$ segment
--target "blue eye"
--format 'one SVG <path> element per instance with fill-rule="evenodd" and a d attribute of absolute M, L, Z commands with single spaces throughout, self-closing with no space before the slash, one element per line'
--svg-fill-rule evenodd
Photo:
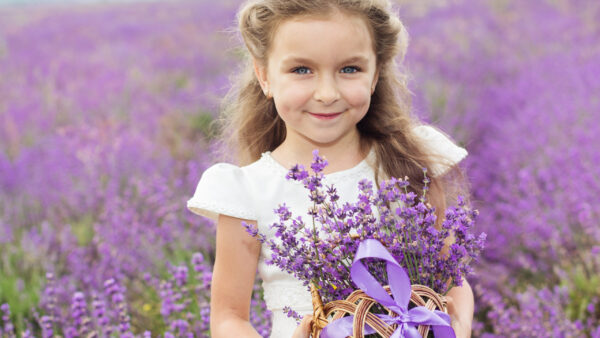
<path fill-rule="evenodd" d="M 309 74 L 310 70 L 306 67 L 302 66 L 300 67 L 295 68 L 291 71 L 293 72 L 300 75 L 304 75 Z"/>
<path fill-rule="evenodd" d="M 345 66 L 347 67 L 343 67 L 341 71 L 343 73 L 349 74 L 351 73 L 355 73 L 361 70 L 359 69 L 361 68 L 354 66 Z"/>

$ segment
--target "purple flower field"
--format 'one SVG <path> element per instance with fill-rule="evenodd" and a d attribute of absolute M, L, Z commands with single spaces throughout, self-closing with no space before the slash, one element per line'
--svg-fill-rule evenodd
<path fill-rule="evenodd" d="M 190 213 L 185 207 L 203 170 L 217 160 L 210 123 L 218 115 L 219 103 L 240 63 L 239 40 L 230 33 L 240 1 L 195 1 L 145 3 L 0 7 L 0 336 L 80 336 L 89 334 L 149 337 L 208 336 L 208 305 L 214 246 L 214 224 Z M 415 112 L 448 133 L 470 152 L 466 163 L 475 205 L 480 213 L 475 231 L 487 233 L 487 242 L 472 280 L 477 304 L 474 337 L 600 337 L 600 32 L 600 3 L 594 0 L 450 0 L 441 5 L 423 6 L 424 1 L 404 1 L 397 7 L 411 37 L 405 68 L 409 72 Z M 266 336 L 270 326 L 258 281 L 253 302 L 252 323 Z"/>

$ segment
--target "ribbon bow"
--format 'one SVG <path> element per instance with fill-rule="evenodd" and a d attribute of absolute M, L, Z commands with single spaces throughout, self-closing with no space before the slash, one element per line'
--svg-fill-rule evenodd
<path fill-rule="evenodd" d="M 369 296 L 397 314 L 397 318 L 383 314 L 376 315 L 389 325 L 398 324 L 397 328 L 390 338 L 398 338 L 402 337 L 417 338 L 421 337 L 417 329 L 417 325 L 430 325 L 433 330 L 435 337 L 448 338 L 455 338 L 455 334 L 450 325 L 450 317 L 442 311 L 431 311 L 422 306 L 415 307 L 409 310 L 408 306 L 411 294 L 411 286 L 409 278 L 404 270 L 382 244 L 378 240 L 368 239 L 360 243 L 350 271 L 353 282 L 364 292 Z M 387 261 L 386 268 L 393 299 L 368 271 L 361 261 L 366 258 L 375 258 Z M 321 338 L 343 338 L 352 335 L 353 316 L 346 316 L 327 325 L 321 332 Z M 366 325 L 365 334 L 375 333 L 374 329 Z"/>

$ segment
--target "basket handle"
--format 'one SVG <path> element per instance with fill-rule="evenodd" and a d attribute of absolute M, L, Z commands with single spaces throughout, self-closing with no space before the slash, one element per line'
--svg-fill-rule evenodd
<path fill-rule="evenodd" d="M 325 315 L 323 302 L 319 292 L 314 282 L 311 282 L 310 287 L 310 292 L 312 297 L 313 309 L 313 318 L 311 322 L 311 329 L 313 338 L 318 338 L 322 329 L 329 323 Z"/>

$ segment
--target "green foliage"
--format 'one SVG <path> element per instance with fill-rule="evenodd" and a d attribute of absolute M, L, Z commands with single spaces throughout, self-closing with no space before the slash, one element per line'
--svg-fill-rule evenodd
<path fill-rule="evenodd" d="M 89 214 L 85 214 L 81 219 L 71 223 L 71 231 L 76 238 L 79 245 L 82 246 L 86 246 L 90 244 L 94 237 L 94 229 L 93 225 L 95 220 L 93 215 Z"/>
<path fill-rule="evenodd" d="M 139 334 L 147 330 L 155 333 L 159 332 L 164 333 L 167 328 L 160 311 L 161 307 L 161 301 L 158 292 L 151 286 L 141 281 L 137 280 L 133 284 L 144 284 L 142 285 L 135 285 L 129 288 L 130 290 L 140 290 L 134 294 L 130 295 L 131 300 L 130 305 L 132 331 Z"/>
<path fill-rule="evenodd" d="M 37 307 L 40 299 L 40 292 L 44 277 L 44 273 L 41 268 L 32 262 L 32 258 L 24 251 L 20 248 L 10 245 L 0 245 L 0 250 L 2 253 L 2 259 L 0 263 L 0 304 L 6 303 L 10 306 L 11 312 L 11 319 L 15 327 L 17 332 L 22 332 L 25 328 L 25 323 L 35 322 L 33 316 L 32 309 Z"/>
<path fill-rule="evenodd" d="M 212 113 L 204 111 L 201 111 L 196 114 L 192 116 L 191 123 L 192 128 L 194 131 L 198 131 L 209 140 L 214 138 L 216 135 L 215 130 L 213 124 L 214 119 Z"/>
<path fill-rule="evenodd" d="M 595 309 L 594 313 L 590 313 L 587 309 L 588 305 L 598 301 L 600 298 L 600 269 L 598 269 L 598 258 L 594 257 L 589 257 L 579 263 L 572 264 L 567 271 L 561 273 L 562 277 L 560 285 L 568 287 L 570 300 L 565 310 L 569 318 L 573 320 L 585 320 L 591 316 L 595 316 L 598 309 Z"/>
<path fill-rule="evenodd" d="M 179 89 L 185 88 L 189 83 L 189 76 L 187 75 L 180 75 L 176 77 L 174 81 L 175 87 Z"/>

